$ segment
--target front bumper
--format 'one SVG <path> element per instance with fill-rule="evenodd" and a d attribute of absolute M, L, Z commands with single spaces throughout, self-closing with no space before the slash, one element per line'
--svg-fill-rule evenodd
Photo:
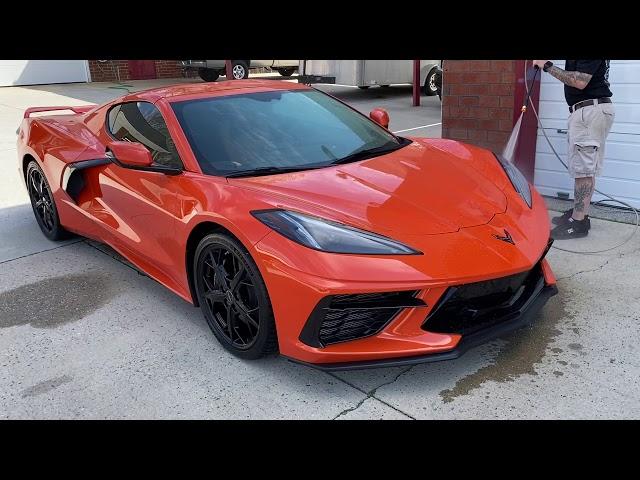
<path fill-rule="evenodd" d="M 464 335 L 455 348 L 444 352 L 417 356 L 395 358 L 367 361 L 332 363 L 310 363 L 286 357 L 290 361 L 326 371 L 339 371 L 386 367 L 409 366 L 424 363 L 455 359 L 463 355 L 467 350 L 486 342 L 499 337 L 533 323 L 537 317 L 539 311 L 551 297 L 557 294 L 559 289 L 554 285 L 545 285 L 542 278 L 536 291 L 511 320 L 500 323 L 493 327 L 476 332 L 468 335 Z"/>
<path fill-rule="evenodd" d="M 534 190 L 534 209 L 523 208 L 515 201 L 504 214 L 496 214 L 489 224 L 465 228 L 453 233 L 412 238 L 408 235 L 398 239 L 429 253 L 423 255 L 394 257 L 327 254 L 308 249 L 272 232 L 255 245 L 254 255 L 266 283 L 274 313 L 281 355 L 294 361 L 330 370 L 410 364 L 455 358 L 472 346 L 528 323 L 549 297 L 556 293 L 554 274 L 544 257 L 548 249 L 549 219 L 542 198 Z M 530 271 L 538 265 L 545 280 L 541 289 L 527 296 L 526 309 L 519 302 L 512 307 L 519 312 L 499 324 L 482 323 L 482 331 L 430 328 L 425 321 L 451 288 L 508 277 Z M 378 331 L 367 336 L 338 343 L 312 342 L 309 336 L 302 334 L 315 309 L 327 297 L 417 290 L 415 298 L 424 302 L 427 307 L 404 309 Z M 497 235 L 503 235 L 506 228 L 510 233 L 516 245 L 495 239 Z"/>

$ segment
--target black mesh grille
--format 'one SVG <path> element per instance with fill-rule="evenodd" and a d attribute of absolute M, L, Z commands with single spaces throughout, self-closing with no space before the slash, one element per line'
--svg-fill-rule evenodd
<path fill-rule="evenodd" d="M 374 335 L 380 331 L 403 309 L 391 306 L 404 304 L 408 300 L 415 300 L 416 290 L 407 292 L 375 293 L 343 295 L 333 296 L 329 305 L 325 310 L 325 315 L 320 328 L 319 335 L 320 342 L 324 345 L 347 341 Z"/>
<path fill-rule="evenodd" d="M 372 310 L 348 311 L 350 310 L 329 310 L 326 314 L 320 330 L 319 337 L 321 342 L 325 345 L 346 341 L 373 335 L 382 329 L 400 310 L 399 309 L 389 310 L 380 311 Z"/>
<path fill-rule="evenodd" d="M 314 310 L 300 336 L 301 341 L 313 346 L 325 346 L 331 344 L 353 340 L 377 334 L 399 313 L 405 308 L 420 307 L 426 306 L 423 301 L 416 298 L 417 291 L 337 295 L 324 298 Z"/>
<path fill-rule="evenodd" d="M 470 334 L 508 320 L 512 318 L 528 300 L 535 291 L 543 276 L 542 270 L 539 263 L 532 270 L 506 277 L 449 288 L 442 297 L 422 326 L 424 330 L 437 333 L 451 333 Z"/>
<path fill-rule="evenodd" d="M 418 291 L 405 291 L 403 292 L 394 292 L 372 293 L 337 295 L 332 296 L 329 308 L 374 308 L 397 302 L 404 302 L 415 297 Z"/>

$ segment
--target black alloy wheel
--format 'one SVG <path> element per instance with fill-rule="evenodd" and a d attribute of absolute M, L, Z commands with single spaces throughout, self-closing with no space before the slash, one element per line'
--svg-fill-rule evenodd
<path fill-rule="evenodd" d="M 35 218 L 43 234 L 50 240 L 63 240 L 71 235 L 60 225 L 60 221 L 54 199 L 51 190 L 44 173 L 36 161 L 31 161 L 28 165 L 26 178 L 28 191 Z"/>
<path fill-rule="evenodd" d="M 195 253 L 194 282 L 199 303 L 208 324 L 216 337 L 224 347 L 241 358 L 255 359 L 278 351 L 276 330 L 271 306 L 266 288 L 259 271 L 246 249 L 236 240 L 229 236 L 221 234 L 210 234 L 201 241 Z"/>

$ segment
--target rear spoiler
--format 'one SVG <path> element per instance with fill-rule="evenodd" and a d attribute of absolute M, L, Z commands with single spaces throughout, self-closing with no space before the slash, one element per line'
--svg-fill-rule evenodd
<path fill-rule="evenodd" d="M 98 105 L 88 105 L 84 106 L 61 106 L 39 107 L 32 107 L 27 109 L 24 114 L 24 118 L 29 118 L 32 113 L 38 112 L 55 111 L 59 111 L 70 110 L 76 114 L 80 114 L 85 113 L 96 107 Z"/>

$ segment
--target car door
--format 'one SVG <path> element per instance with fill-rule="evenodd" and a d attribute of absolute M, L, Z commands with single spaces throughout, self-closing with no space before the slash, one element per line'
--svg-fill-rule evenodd
<path fill-rule="evenodd" d="M 290 67 L 288 68 L 294 67 L 298 67 L 299 63 L 299 60 L 273 60 L 273 67 Z"/>
<path fill-rule="evenodd" d="M 180 249 L 175 240 L 175 220 L 180 211 L 176 193 L 180 176 L 150 170 L 126 168 L 116 163 L 111 163 L 103 168 L 98 176 L 99 200 L 103 210 L 101 223 L 112 238 L 115 245 L 136 263 L 157 278 L 167 281 L 166 275 L 175 281 L 177 265 L 181 259 L 176 258 Z M 124 102 L 112 107 L 107 115 L 106 129 L 108 134 L 115 140 L 141 143 L 150 151 L 154 160 L 154 166 L 161 165 L 181 170 L 183 165 L 161 112 L 151 102 Z"/>
<path fill-rule="evenodd" d="M 269 68 L 275 66 L 274 64 L 275 60 L 251 60 L 251 68 L 262 68 L 266 67 Z"/>

